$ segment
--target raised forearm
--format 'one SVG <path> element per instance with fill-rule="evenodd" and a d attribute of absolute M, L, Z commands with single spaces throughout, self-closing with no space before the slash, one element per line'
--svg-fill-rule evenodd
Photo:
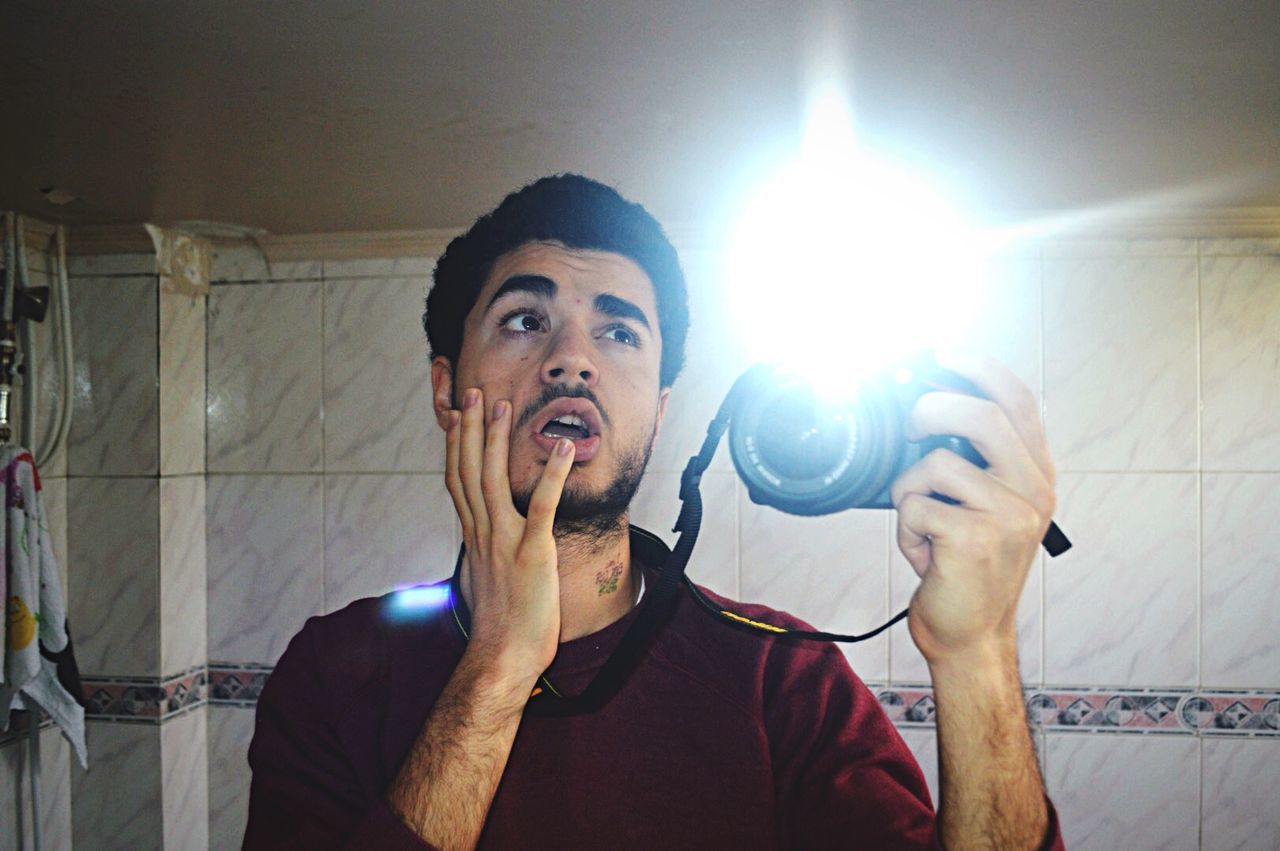
<path fill-rule="evenodd" d="M 1027 723 L 1016 661 L 1016 645 L 1010 640 L 990 649 L 930 664 L 937 712 L 940 797 L 939 830 L 944 846 L 952 851 L 971 848 L 1036 849 L 1044 839 L 1048 823 L 1044 787 Z"/>
<path fill-rule="evenodd" d="M 464 655 L 386 794 L 391 809 L 425 841 L 446 851 L 475 848 L 496 789 L 507 763 L 533 680 L 506 675 L 473 645 Z"/>

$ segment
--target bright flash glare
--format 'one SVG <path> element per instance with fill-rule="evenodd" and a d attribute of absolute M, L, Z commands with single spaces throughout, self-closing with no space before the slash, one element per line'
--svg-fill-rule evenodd
<path fill-rule="evenodd" d="M 809 113 L 801 152 L 758 186 L 735 225 L 728 254 L 729 285 L 735 316 L 752 360 L 768 360 L 802 371 L 824 389 L 843 392 L 855 388 L 861 379 L 919 349 L 955 346 L 967 331 L 979 295 L 981 251 L 976 233 L 930 184 L 919 175 L 859 149 L 848 110 L 840 96 L 829 94 L 816 98 Z"/>

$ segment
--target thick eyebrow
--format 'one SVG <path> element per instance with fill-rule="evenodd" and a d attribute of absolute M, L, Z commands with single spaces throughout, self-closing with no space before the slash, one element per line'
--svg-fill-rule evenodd
<path fill-rule="evenodd" d="M 624 299 L 608 294 L 597 294 L 594 299 L 594 309 L 603 314 L 614 317 L 631 319 L 642 325 L 646 330 L 651 332 L 651 327 L 643 310 L 633 303 Z"/>
<path fill-rule="evenodd" d="M 524 274 L 512 276 L 501 285 L 491 298 L 486 307 L 486 312 L 500 299 L 512 293 L 521 292 L 526 292 L 542 298 L 550 299 L 554 297 L 558 289 L 557 284 L 549 278 L 539 275 Z"/>

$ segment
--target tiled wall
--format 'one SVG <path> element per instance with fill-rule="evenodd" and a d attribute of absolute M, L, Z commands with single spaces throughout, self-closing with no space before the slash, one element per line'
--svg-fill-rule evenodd
<path fill-rule="evenodd" d="M 1271 534 L 1280 504 L 1280 240 L 1076 241 L 1025 247 L 993 262 L 975 344 L 999 356 L 1040 396 L 1059 473 L 1059 522 L 1076 543 L 1070 554 L 1034 565 L 1020 612 L 1022 669 L 1047 780 L 1061 813 L 1069 846 L 1084 848 L 1272 848 L 1280 845 L 1275 789 L 1280 782 L 1280 655 L 1273 614 L 1280 609 L 1280 545 Z M 212 842 L 232 848 L 243 826 L 252 699 L 262 676 L 306 617 L 407 582 L 444 577 L 459 539 L 442 479 L 441 440 L 431 413 L 421 310 L 432 264 L 426 259 L 293 264 L 268 281 L 250 253 L 215 261 L 209 320 L 209 654 L 223 685 L 210 711 Z M 722 451 L 703 488 L 707 512 L 691 573 L 728 595 L 770 603 L 830 629 L 858 631 L 878 623 L 909 600 L 915 576 L 894 546 L 890 513 L 854 512 L 815 520 L 791 517 L 751 505 Z M 713 256 L 695 249 L 683 252 L 693 291 L 689 368 L 676 384 L 664 430 L 632 519 L 669 537 L 679 471 L 699 444 L 709 417 L 742 364 L 724 357 L 727 326 Z M 875 687 L 936 784 L 935 741 L 925 667 L 903 626 L 848 651 L 855 668 Z"/>
<path fill-rule="evenodd" d="M 208 830 L 205 684 L 207 675 L 204 389 L 207 272 L 180 267 L 164 251 L 124 255 L 76 256 L 71 261 L 71 309 L 75 351 L 74 417 L 67 445 L 67 544 L 69 612 L 85 694 L 90 769 L 71 771 L 72 839 L 76 847 L 206 847 Z"/>
<path fill-rule="evenodd" d="M 1022 670 L 1047 779 L 1071 847 L 1270 848 L 1280 846 L 1274 791 L 1280 780 L 1280 656 L 1273 613 L 1280 609 L 1280 547 L 1271 534 L 1280 502 L 1280 240 L 1148 240 L 1032 245 L 993 263 L 977 343 L 1004 359 L 1041 398 L 1059 474 L 1059 521 L 1077 545 L 1064 557 L 1035 564 L 1020 608 Z M 249 786 L 245 758 L 257 690 L 304 619 L 403 583 L 441 578 L 450 569 L 459 538 L 442 478 L 441 442 L 431 409 L 421 311 L 432 264 L 428 258 L 274 264 L 269 277 L 255 252 L 235 250 L 215 256 L 205 325 L 185 332 L 207 344 L 207 473 L 165 476 L 157 384 L 165 367 L 134 339 L 164 323 L 153 297 L 157 279 L 124 260 L 97 257 L 72 284 L 79 339 L 112 338 L 114 348 L 84 363 L 70 463 L 56 460 L 43 471 L 52 514 L 66 518 L 68 481 L 81 550 L 55 539 L 59 561 L 103 563 L 113 572 L 184 561 L 167 553 L 201 530 L 176 508 L 199 506 L 208 562 L 168 574 L 170 603 L 190 598 L 176 586 L 205 577 L 208 627 L 164 632 L 201 615 L 147 599 L 108 598 L 72 574 L 71 606 L 82 670 L 98 674 L 102 698 L 89 740 L 99 753 L 144 760 L 161 812 L 186 806 L 161 794 L 167 779 L 205 770 L 203 760 L 176 747 L 175 739 L 207 740 L 209 845 L 238 848 Z M 703 485 L 708 514 L 690 572 L 717 591 L 782 607 L 826 628 L 856 631 L 880 622 L 909 599 L 915 576 L 894 547 L 890 514 L 851 512 L 818 520 L 788 517 L 750 504 L 722 451 Z M 689 368 L 676 384 L 664 432 L 634 510 L 634 521 L 670 537 L 678 474 L 742 362 L 722 355 L 733 330 L 724 317 L 713 257 L 695 247 L 683 253 L 693 287 Z M 934 782 L 934 743 L 926 670 L 903 627 L 848 651 L 855 668 L 875 687 Z M 155 820 L 109 826 L 118 838 L 155 836 Z M 157 728 L 106 720 L 140 708 L 164 723 Z M 0 789 L 12 780 L 15 744 L 1 750 Z M 171 843 L 202 842 L 190 826 Z M 156 528 L 129 532 L 140 516 Z"/>

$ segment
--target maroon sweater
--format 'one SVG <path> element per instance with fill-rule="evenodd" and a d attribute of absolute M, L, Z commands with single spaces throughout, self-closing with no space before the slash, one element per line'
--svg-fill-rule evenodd
<path fill-rule="evenodd" d="M 682 588 L 674 614 L 619 694 L 598 714 L 559 718 L 525 715 L 479 842 L 480 848 L 937 848 L 929 794 L 919 766 L 873 696 L 832 644 L 779 639 L 736 629 L 710 618 Z M 262 692 L 249 759 L 253 772 L 245 848 L 340 847 L 418 849 L 428 847 L 391 812 L 382 798 L 466 647 L 448 604 L 403 612 L 389 596 L 357 601 L 339 612 L 311 619 L 291 642 Z M 639 609 L 596 634 L 562 644 L 548 676 L 561 692 L 579 693 L 615 646 Z M 714 599 L 751 618 L 801 629 L 804 623 L 764 607 L 733 603 L 706 592 Z M 1060 844 L 1054 822 L 1049 842 Z"/>

